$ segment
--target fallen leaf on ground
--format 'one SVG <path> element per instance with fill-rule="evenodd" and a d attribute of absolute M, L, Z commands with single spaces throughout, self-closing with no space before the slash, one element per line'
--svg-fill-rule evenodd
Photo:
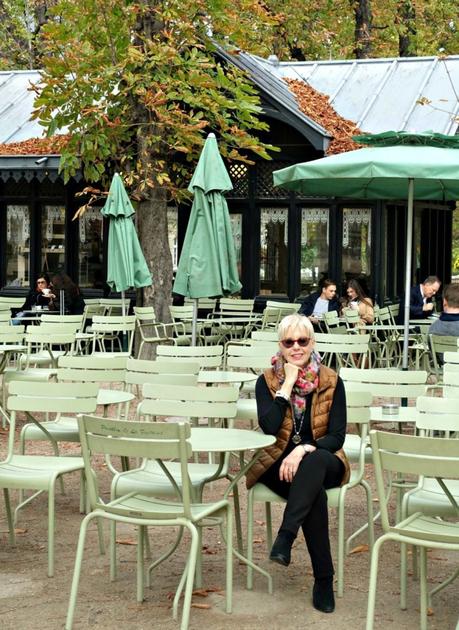
<path fill-rule="evenodd" d="M 264 542 L 263 539 L 259 538 L 255 538 L 257 539 L 253 539 L 253 543 L 256 544 L 260 544 Z"/>
<path fill-rule="evenodd" d="M 255 523 L 260 526 L 264 526 L 265 525 L 265 521 L 259 520 L 255 520 Z"/>
<path fill-rule="evenodd" d="M 427 610 L 427 616 L 433 616 L 434 614 L 434 612 L 432 608 L 428 607 Z"/>
<path fill-rule="evenodd" d="M 349 553 L 349 555 L 357 553 L 367 552 L 369 549 L 369 548 L 368 544 L 361 544 L 363 545 L 359 545 L 352 549 Z"/>
<path fill-rule="evenodd" d="M 204 609 L 210 609 L 212 605 L 208 604 L 198 603 L 193 603 L 192 602 L 191 607 L 195 608 Z"/>
<path fill-rule="evenodd" d="M 197 589 L 192 592 L 192 596 L 205 597 L 203 598 L 208 597 L 208 593 L 206 589 Z"/>
<path fill-rule="evenodd" d="M 134 546 L 137 545 L 137 541 L 130 539 L 116 539 L 116 543 L 118 544 L 125 545 L 130 545 Z"/>
<path fill-rule="evenodd" d="M 27 529 L 15 528 L 14 531 L 14 533 L 19 535 L 24 534 L 28 531 Z"/>

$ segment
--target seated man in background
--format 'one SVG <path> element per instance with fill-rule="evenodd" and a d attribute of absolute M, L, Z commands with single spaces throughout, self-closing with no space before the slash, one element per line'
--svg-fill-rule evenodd
<path fill-rule="evenodd" d="M 459 336 L 459 284 L 448 284 L 445 288 L 443 296 L 443 311 L 438 319 L 431 324 L 429 328 L 429 334 L 452 336 Z"/>
<path fill-rule="evenodd" d="M 432 299 L 439 290 L 441 285 L 441 282 L 437 276 L 433 275 L 427 277 L 424 282 L 411 288 L 410 293 L 410 319 L 425 319 L 431 315 L 434 309 L 434 305 Z M 404 302 L 405 298 L 403 294 L 400 304 L 400 309 L 397 322 L 399 324 L 404 324 Z"/>
<path fill-rule="evenodd" d="M 321 291 L 314 292 L 304 299 L 299 309 L 299 313 L 307 316 L 314 326 L 317 327 L 323 318 L 324 313 L 335 310 L 340 311 L 340 304 L 336 296 L 337 287 L 336 282 L 330 279 L 324 279 L 321 284 Z"/>

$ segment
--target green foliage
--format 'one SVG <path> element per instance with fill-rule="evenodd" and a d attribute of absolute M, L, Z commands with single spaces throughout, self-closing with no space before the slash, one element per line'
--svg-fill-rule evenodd
<path fill-rule="evenodd" d="M 164 2 L 132 2 L 128 0 L 82 0 L 76 3 L 71 0 L 60 0 L 53 11 L 53 18 L 44 29 L 43 81 L 34 114 L 47 129 L 49 135 L 66 128 L 72 137 L 62 157 L 62 169 L 67 179 L 81 167 L 88 181 L 105 183 L 114 168 L 123 170 L 133 191 L 141 198 L 148 196 L 148 190 L 165 186 L 172 197 L 179 198 L 183 195 L 207 133 L 213 131 L 217 133 L 222 154 L 232 160 L 248 161 L 254 153 L 268 159 L 270 147 L 259 142 L 253 132 L 268 129 L 259 119 L 260 105 L 254 89 L 245 76 L 233 67 L 225 67 L 216 61 L 212 44 L 207 35 L 211 23 L 215 37 L 224 37 L 230 26 L 226 3 L 179 0 Z M 257 3 L 241 0 L 232 6 L 246 12 Z M 240 37 L 243 30 L 240 16 Z"/>

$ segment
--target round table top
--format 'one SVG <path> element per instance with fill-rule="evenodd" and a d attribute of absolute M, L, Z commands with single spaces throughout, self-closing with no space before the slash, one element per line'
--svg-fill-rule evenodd
<path fill-rule="evenodd" d="M 193 451 L 220 452 L 254 450 L 265 448 L 274 444 L 276 440 L 275 436 L 269 435 L 251 430 L 243 429 L 209 428 L 207 427 L 191 427 L 191 443 Z"/>
<path fill-rule="evenodd" d="M 218 370 L 201 370 L 198 375 L 198 383 L 215 384 L 233 384 L 249 382 L 257 379 L 258 375 L 253 373 L 245 372 L 228 371 Z"/>
<path fill-rule="evenodd" d="M 134 400 L 135 396 L 133 393 L 125 391 L 120 390 L 104 389 L 99 389 L 97 400 L 97 404 L 107 406 L 105 405 L 118 404 L 125 403 Z"/>

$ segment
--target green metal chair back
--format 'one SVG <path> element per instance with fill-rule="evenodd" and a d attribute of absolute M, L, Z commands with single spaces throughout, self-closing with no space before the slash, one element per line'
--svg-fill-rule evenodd
<path fill-rule="evenodd" d="M 167 460 L 179 460 L 181 464 L 181 493 L 183 508 L 182 517 L 191 518 L 191 501 L 190 482 L 187 469 L 187 463 L 192 453 L 190 441 L 191 429 L 189 423 L 182 422 L 166 423 L 147 423 L 139 421 L 124 421 L 88 416 L 78 417 L 82 453 L 88 482 L 88 493 L 91 509 L 101 509 L 109 513 L 120 515 L 131 516 L 115 506 L 111 507 L 101 501 L 92 464 L 92 456 L 96 454 L 102 454 L 106 456 L 114 456 L 142 458 L 164 462 L 161 467 L 171 482 L 176 486 L 172 476 L 167 471 Z M 172 512 L 163 514 L 162 518 L 174 518 L 178 516 L 175 507 Z M 141 513 L 136 516 L 141 517 Z"/>
<path fill-rule="evenodd" d="M 185 362 L 198 362 L 201 368 L 220 368 L 223 361 L 223 346 L 178 346 L 158 345 L 156 349 L 156 356 L 158 361 L 168 360 L 167 361 L 175 360 Z"/>
<path fill-rule="evenodd" d="M 428 335 L 432 361 L 434 372 L 438 379 L 442 379 L 443 371 L 444 353 L 458 352 L 458 336 L 451 336 L 430 334 Z"/>
<path fill-rule="evenodd" d="M 334 357 L 336 360 L 336 368 L 341 370 L 344 366 L 349 365 L 356 367 L 357 360 L 369 356 L 369 351 L 370 335 L 360 334 L 343 334 L 315 333 L 315 350 L 320 353 L 326 365 L 331 365 Z"/>
<path fill-rule="evenodd" d="M 136 417 L 149 416 L 167 416 L 191 418 L 202 418 L 217 419 L 231 426 L 232 420 L 236 414 L 239 391 L 234 387 L 213 387 L 183 386 L 178 388 L 173 385 L 144 384 L 142 391 L 143 400 L 138 404 Z"/>
<path fill-rule="evenodd" d="M 200 368 L 198 363 L 191 363 L 142 360 L 129 358 L 126 365 L 125 382 L 128 387 L 141 386 L 146 383 L 155 384 L 197 385 L 197 377 Z"/>
<path fill-rule="evenodd" d="M 346 391 L 358 390 L 359 391 L 369 391 L 373 397 L 406 398 L 416 398 L 424 394 L 427 388 L 427 382 L 428 372 L 420 370 L 411 370 L 407 371 L 381 368 L 367 369 L 342 368 L 340 371 L 340 376 L 343 380 L 346 387 Z"/>
<path fill-rule="evenodd" d="M 97 333 L 94 338 L 93 351 L 98 347 L 100 351 L 105 352 L 104 340 L 108 340 L 112 341 L 112 351 L 113 349 L 113 340 L 117 339 L 119 342 L 119 335 L 126 335 L 127 354 L 130 355 L 132 352 L 136 322 L 136 316 L 108 315 L 102 316 L 93 316 L 91 328 L 92 332 Z M 119 345 L 121 351 L 121 343 Z"/>
<path fill-rule="evenodd" d="M 11 313 L 9 309 L 8 310 L 2 311 L 0 311 L 0 324 L 7 324 L 10 322 L 11 318 Z"/>
<path fill-rule="evenodd" d="M 93 355 L 84 355 L 82 356 L 62 356 L 58 358 L 58 366 L 57 375 L 58 381 L 75 381 L 99 383 L 107 382 L 110 383 L 124 383 L 125 377 L 126 365 L 128 358 L 124 356 L 119 357 L 115 356 L 104 357 L 103 355 L 91 356 Z"/>
<path fill-rule="evenodd" d="M 25 326 L 21 325 L 13 326 L 0 324 L 0 344 L 22 344 L 25 334 Z"/>

